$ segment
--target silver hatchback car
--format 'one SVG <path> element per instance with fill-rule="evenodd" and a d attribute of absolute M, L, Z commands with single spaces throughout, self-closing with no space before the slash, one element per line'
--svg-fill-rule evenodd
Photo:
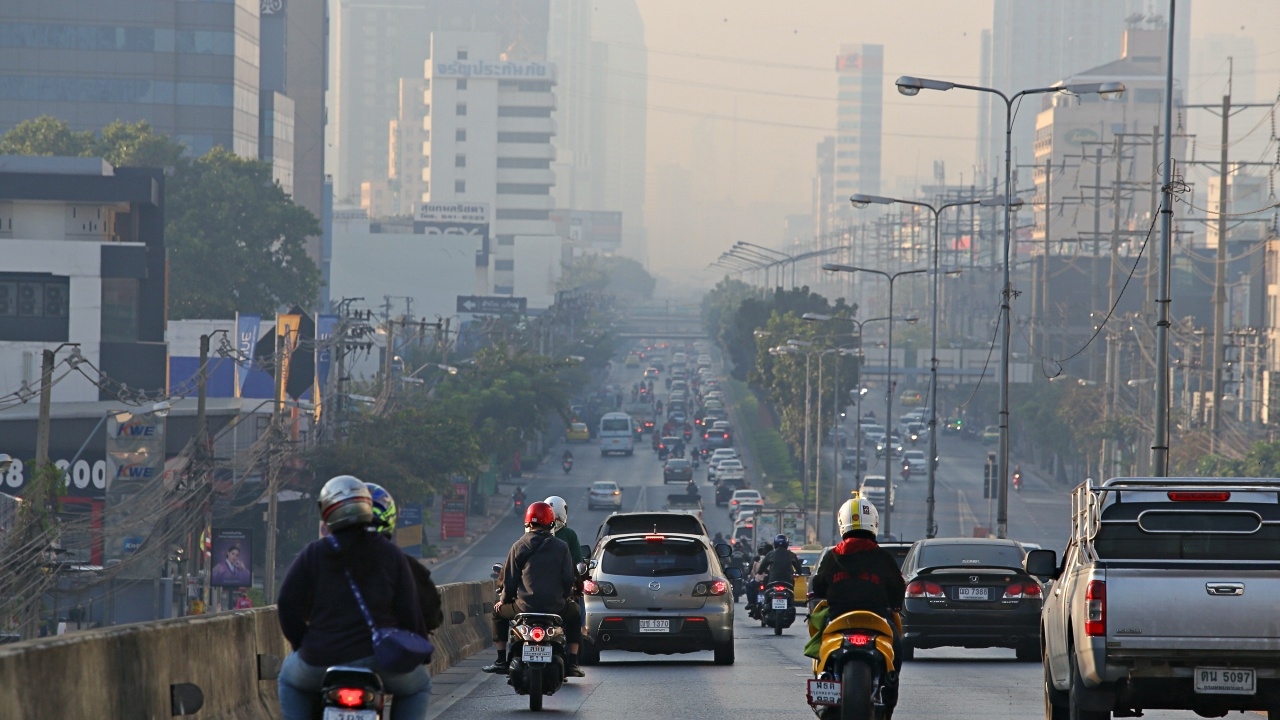
<path fill-rule="evenodd" d="M 733 600 L 730 572 L 724 570 L 714 548 L 706 537 L 692 534 L 634 534 L 608 536 L 595 548 L 589 578 L 584 584 L 587 632 L 579 657 L 583 664 L 597 664 L 601 650 L 622 650 L 658 654 L 687 653 L 712 650 L 716 665 L 730 665 L 734 663 Z"/>

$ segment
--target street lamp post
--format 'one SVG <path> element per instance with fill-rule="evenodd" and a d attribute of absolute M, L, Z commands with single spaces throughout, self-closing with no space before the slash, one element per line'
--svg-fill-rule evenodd
<path fill-rule="evenodd" d="M 885 429 L 886 433 L 885 466 L 885 509 L 884 536 L 891 539 L 891 500 L 893 496 L 893 482 L 892 465 L 893 445 L 891 439 L 892 428 L 891 419 L 894 385 L 892 379 L 892 321 L 888 325 L 887 341 L 886 380 L 886 406 Z M 865 272 L 882 276 L 889 281 L 889 300 L 888 317 L 893 318 L 893 307 L 894 285 L 900 277 L 928 272 L 926 268 L 899 271 L 894 273 L 868 268 L 830 263 L 826 263 L 822 266 L 825 271 L 856 272 Z"/>
<path fill-rule="evenodd" d="M 1000 301 L 1001 347 L 999 378 L 999 449 L 997 469 L 999 480 L 997 527 L 997 538 L 1007 538 L 1009 443 L 1009 380 L 1011 344 L 1010 305 L 1013 294 L 1010 277 L 1012 201 L 1004 203 L 1004 219 L 1001 297 Z M 1010 96 L 994 88 L 905 76 L 901 76 L 894 82 L 900 93 L 906 96 L 915 96 L 923 89 L 943 91 L 960 88 L 993 94 L 1002 99 L 1005 106 L 1005 198 L 1012 198 L 1014 191 L 1012 183 L 1011 141 L 1014 103 L 1026 95 L 1066 92 L 1074 94 L 1099 94 L 1104 100 L 1118 97 L 1126 90 L 1122 82 L 1111 82 L 1060 84 L 1048 87 L 1021 90 Z"/>
<path fill-rule="evenodd" d="M 810 417 L 811 395 L 810 372 L 813 352 L 800 350 L 801 341 L 790 340 L 787 344 L 770 349 L 771 355 L 802 354 L 805 358 L 805 393 L 803 459 L 802 503 L 801 507 L 807 509 L 810 472 L 810 440 L 811 430 Z M 806 515 L 804 526 L 805 541 L 808 542 L 808 520 Z M 803 342 L 806 346 L 812 343 Z"/>
<path fill-rule="evenodd" d="M 862 194 L 855 194 L 849 199 L 854 208 L 864 208 L 873 203 L 885 205 L 896 203 L 925 208 L 932 212 L 934 235 L 932 262 L 931 304 L 932 310 L 929 402 L 930 414 L 928 422 L 929 432 L 929 456 L 927 466 L 927 492 L 926 537 L 935 537 L 937 530 L 935 520 L 935 496 L 936 470 L 934 460 L 937 456 L 937 373 L 938 369 L 937 346 L 939 295 L 940 220 L 942 211 L 952 207 L 975 205 L 993 206 L 1006 204 L 1005 198 L 994 198 L 946 203 L 936 207 L 930 203 Z"/>

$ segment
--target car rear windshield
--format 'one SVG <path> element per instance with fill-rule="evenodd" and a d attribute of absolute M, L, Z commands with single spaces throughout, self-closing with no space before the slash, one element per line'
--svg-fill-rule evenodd
<path fill-rule="evenodd" d="M 625 432 L 630 430 L 630 423 L 627 419 L 604 419 L 602 422 L 602 431 L 607 432 Z"/>
<path fill-rule="evenodd" d="M 681 459 L 673 459 L 667 461 L 667 467 L 671 469 L 677 469 L 681 470 L 689 468 L 689 461 Z"/>
<path fill-rule="evenodd" d="M 1280 508 L 1273 504 L 1232 503 L 1228 505 L 1200 503 L 1118 503 L 1104 511 L 1102 524 L 1094 540 L 1095 551 L 1101 559 L 1168 560 L 1280 561 Z"/>
<path fill-rule="evenodd" d="M 611 492 L 617 490 L 616 484 L 611 482 L 599 482 L 592 485 L 592 490 L 599 491 L 606 491 Z"/>
<path fill-rule="evenodd" d="M 1022 566 L 1024 554 L 1020 548 L 1014 545 L 994 544 L 947 544 L 929 544 L 922 547 L 917 565 L 921 567 L 966 566 L 989 566 L 1017 568 Z"/>
<path fill-rule="evenodd" d="M 628 576 L 646 576 L 696 575 L 706 573 L 709 567 L 706 550 L 697 542 L 645 542 L 629 541 L 613 543 L 608 546 L 603 556 L 602 570 L 605 574 Z"/>
<path fill-rule="evenodd" d="M 699 520 L 689 515 L 669 513 L 645 513 L 637 515 L 625 515 L 613 516 L 606 521 L 606 535 L 655 532 L 685 533 L 699 535 L 705 531 Z"/>

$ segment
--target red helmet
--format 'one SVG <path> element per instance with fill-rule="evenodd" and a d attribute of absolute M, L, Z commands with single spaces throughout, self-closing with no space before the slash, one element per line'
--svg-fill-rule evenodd
<path fill-rule="evenodd" d="M 525 525 L 527 528 L 532 527 L 538 527 L 550 529 L 555 521 L 555 514 L 554 510 L 548 503 L 539 501 L 530 504 L 526 510 L 525 519 Z"/>

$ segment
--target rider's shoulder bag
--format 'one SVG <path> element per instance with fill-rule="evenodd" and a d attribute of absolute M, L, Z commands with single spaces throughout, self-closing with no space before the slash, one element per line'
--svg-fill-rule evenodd
<path fill-rule="evenodd" d="M 410 672 L 419 666 L 430 661 L 434 647 L 428 639 L 414 632 L 399 628 L 380 628 L 376 627 L 361 593 L 349 571 L 344 570 L 350 586 L 371 633 L 375 659 L 379 668 L 391 674 L 401 674 Z M 336 539 L 331 534 L 328 539 L 335 550 L 341 549 Z"/>

